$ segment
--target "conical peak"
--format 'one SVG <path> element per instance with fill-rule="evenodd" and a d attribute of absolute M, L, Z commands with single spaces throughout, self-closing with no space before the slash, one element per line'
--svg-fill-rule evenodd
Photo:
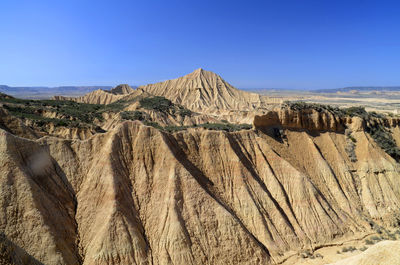
<path fill-rule="evenodd" d="M 198 77 L 208 78 L 212 76 L 219 76 L 213 72 L 204 70 L 203 68 L 199 68 L 194 71 L 186 76 L 186 77 L 191 78 L 200 78 Z"/>
<path fill-rule="evenodd" d="M 196 70 L 192 72 L 192 75 L 195 77 L 199 76 L 205 71 L 201 68 L 200 68 L 196 69 Z"/>
<path fill-rule="evenodd" d="M 134 91 L 128 84 L 121 84 L 112 89 L 111 90 L 110 92 L 114 94 L 128 94 Z"/>

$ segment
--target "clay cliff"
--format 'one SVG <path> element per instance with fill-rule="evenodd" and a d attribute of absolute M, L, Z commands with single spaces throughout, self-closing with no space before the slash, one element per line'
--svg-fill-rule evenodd
<path fill-rule="evenodd" d="M 98 134 L 84 141 L 45 137 L 34 141 L 17 137 L 2 130 L 0 135 L 1 203 L 5 212 L 1 215 L 0 226 L 9 241 L 23 249 L 23 254 L 15 250 L 12 255 L 20 257 L 26 255 L 45 264 L 245 264 L 275 263 L 283 261 L 290 252 L 324 244 L 371 231 L 371 221 L 386 225 L 395 224 L 400 202 L 400 180 L 398 176 L 399 167 L 396 161 L 379 148 L 371 137 L 363 131 L 355 132 L 357 162 L 351 162 L 345 148 L 347 135 L 329 132 L 312 135 L 303 131 L 286 130 L 284 142 L 257 131 L 249 130 L 235 133 L 217 132 L 193 129 L 173 134 L 166 133 L 140 123 L 127 121 L 105 134 Z"/>

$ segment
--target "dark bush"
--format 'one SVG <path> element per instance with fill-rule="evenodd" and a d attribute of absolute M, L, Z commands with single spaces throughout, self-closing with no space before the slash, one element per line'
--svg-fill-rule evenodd
<path fill-rule="evenodd" d="M 152 110 L 156 110 L 162 112 L 168 112 L 168 114 L 173 106 L 173 103 L 169 100 L 163 97 L 157 96 L 153 97 L 148 97 L 140 99 L 139 104 L 140 102 L 140 106 L 146 109 Z"/>
<path fill-rule="evenodd" d="M 206 123 L 204 124 L 200 124 L 196 126 L 201 127 L 202 127 L 206 129 L 213 130 L 221 130 L 229 132 L 231 132 L 243 130 L 248 130 L 252 128 L 252 125 L 248 124 L 238 124 L 220 123 Z"/>
<path fill-rule="evenodd" d="M 193 115 L 193 112 L 180 106 L 178 111 L 177 114 L 183 117 L 187 116 L 190 117 Z"/>
<path fill-rule="evenodd" d="M 342 253 L 348 252 L 352 252 L 358 249 L 354 248 L 356 247 L 351 246 L 349 247 L 343 247 L 342 249 Z"/>
<path fill-rule="evenodd" d="M 138 120 L 143 121 L 145 118 L 144 113 L 140 111 L 124 111 L 120 113 L 122 119 L 127 120 Z"/>
<path fill-rule="evenodd" d="M 156 122 L 148 121 L 144 121 L 143 123 L 148 126 L 150 126 L 160 130 L 163 130 L 163 127 Z"/>
<path fill-rule="evenodd" d="M 374 126 L 368 126 L 366 129 L 367 133 L 368 132 L 378 145 L 381 148 L 388 154 L 392 157 L 397 161 L 400 161 L 400 149 L 398 148 L 396 143 L 392 136 L 390 131 L 382 126 L 383 125 L 376 125 Z"/>

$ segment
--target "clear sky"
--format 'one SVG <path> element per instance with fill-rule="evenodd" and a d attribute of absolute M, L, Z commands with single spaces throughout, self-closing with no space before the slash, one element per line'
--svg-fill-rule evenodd
<path fill-rule="evenodd" d="M 14 86 L 103 85 L 115 85 L 121 83 L 139 85 L 178 77 L 191 72 L 199 67 L 216 72 L 233 85 L 240 88 L 335 88 L 347 86 L 380 85 L 400 85 L 400 5 L 399 1 L 329 0 L 266 0 L 262 1 L 188 0 L 144 0 L 140 1 L 100 0 L 95 1 L 75 0 L 0 0 L 0 83 Z"/>

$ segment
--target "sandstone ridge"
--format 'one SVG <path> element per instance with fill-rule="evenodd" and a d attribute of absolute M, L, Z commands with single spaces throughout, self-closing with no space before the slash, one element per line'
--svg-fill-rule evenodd
<path fill-rule="evenodd" d="M 400 204 L 400 184 L 398 163 L 379 148 L 364 130 L 355 132 L 357 162 L 352 162 L 345 151 L 346 135 L 332 132 L 324 132 L 314 136 L 302 131 L 287 130 L 285 143 L 277 142 L 274 138 L 249 130 L 233 133 L 193 129 L 171 134 L 134 122 L 126 121 L 104 134 L 97 134 L 84 141 L 44 137 L 35 141 L 19 138 L 0 129 L 0 167 L 3 173 L 0 182 L 0 200 L 5 210 L 0 215 L 0 226 L 6 237 L 35 259 L 45 264 L 271 264 L 283 261 L 287 254 L 355 235 L 371 232 L 370 222 L 390 227 L 398 222 L 395 218 Z M 394 135 L 399 135 L 400 131 L 393 127 Z M 13 255 L 23 255 L 14 250 Z"/>

